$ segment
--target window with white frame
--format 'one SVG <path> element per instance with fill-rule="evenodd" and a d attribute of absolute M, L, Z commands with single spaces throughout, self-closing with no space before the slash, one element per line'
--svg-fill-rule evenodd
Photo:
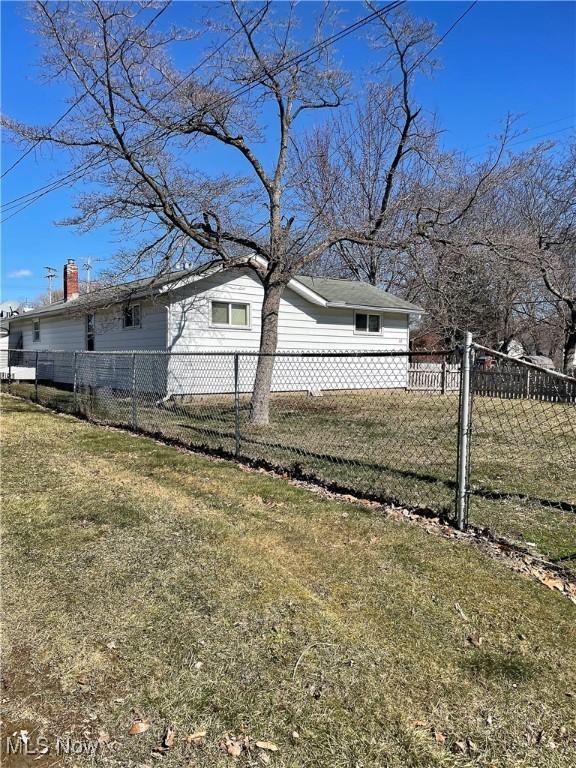
<path fill-rule="evenodd" d="M 40 320 L 34 320 L 33 323 L 33 342 L 39 342 L 40 340 Z"/>
<path fill-rule="evenodd" d="M 372 314 L 356 312 L 355 315 L 355 328 L 356 332 L 360 333 L 379 334 L 381 330 L 381 316 L 377 314 Z"/>
<path fill-rule="evenodd" d="M 123 314 L 123 328 L 137 328 L 141 327 L 141 309 L 140 304 L 132 304 L 124 307 Z"/>
<path fill-rule="evenodd" d="M 211 324 L 214 326 L 224 326 L 241 328 L 250 326 L 250 305 L 246 303 L 211 301 Z"/>
<path fill-rule="evenodd" d="M 86 351 L 94 351 L 95 347 L 95 313 L 90 313 L 86 315 Z"/>

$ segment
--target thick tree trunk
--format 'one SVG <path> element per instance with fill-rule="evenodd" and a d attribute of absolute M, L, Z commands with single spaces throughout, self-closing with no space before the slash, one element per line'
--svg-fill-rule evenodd
<path fill-rule="evenodd" d="M 266 426 L 269 422 L 269 407 L 273 370 L 278 338 L 278 318 L 280 302 L 285 285 L 276 282 L 272 284 L 264 284 L 264 296 L 262 310 L 260 346 L 251 404 L 251 423 L 258 426 Z"/>
<path fill-rule="evenodd" d="M 563 348 L 563 371 L 568 374 L 575 375 L 576 367 L 576 307 L 570 311 L 568 323 L 565 333 L 565 338 Z"/>

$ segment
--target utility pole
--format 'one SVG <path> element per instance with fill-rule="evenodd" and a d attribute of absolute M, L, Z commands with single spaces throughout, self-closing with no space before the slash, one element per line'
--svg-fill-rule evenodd
<path fill-rule="evenodd" d="M 52 302 L 52 282 L 56 275 L 56 269 L 51 267 L 47 266 L 45 267 L 46 273 L 45 278 L 48 282 L 48 303 L 51 304 Z"/>

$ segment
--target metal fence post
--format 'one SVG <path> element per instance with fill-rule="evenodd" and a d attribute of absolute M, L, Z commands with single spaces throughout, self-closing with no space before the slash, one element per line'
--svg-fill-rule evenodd
<path fill-rule="evenodd" d="M 456 508 L 456 521 L 459 529 L 464 530 L 468 523 L 470 446 L 471 408 L 471 364 L 473 351 L 472 342 L 472 336 L 471 332 L 466 332 L 462 357 L 460 391 L 458 435 L 458 462 Z"/>
<path fill-rule="evenodd" d="M 73 412 L 76 413 L 78 412 L 77 401 L 78 390 L 77 373 L 77 358 L 78 352 L 74 351 L 74 356 L 73 382 Z"/>
<path fill-rule="evenodd" d="M 12 359 L 11 352 L 12 351 L 8 350 L 8 393 L 11 394 L 11 389 L 12 369 Z"/>
<path fill-rule="evenodd" d="M 138 425 L 137 422 L 137 412 L 136 389 L 136 354 L 132 352 L 132 391 L 131 395 L 132 413 L 132 429 L 136 430 Z"/>
<path fill-rule="evenodd" d="M 35 378 L 34 382 L 35 402 L 37 403 L 39 402 L 38 389 L 38 367 L 39 353 L 40 352 L 36 351 L 35 356 Z"/>
<path fill-rule="evenodd" d="M 441 394 L 445 396 L 447 389 L 447 363 L 446 358 L 443 358 L 441 366 Z"/>
<path fill-rule="evenodd" d="M 235 423 L 235 454 L 238 458 L 240 454 L 241 445 L 240 424 L 240 404 L 239 381 L 239 354 L 234 352 L 234 401 Z"/>

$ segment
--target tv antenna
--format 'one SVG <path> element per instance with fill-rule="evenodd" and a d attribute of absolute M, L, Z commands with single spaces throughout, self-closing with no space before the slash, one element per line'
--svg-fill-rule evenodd
<path fill-rule="evenodd" d="M 48 303 L 51 304 L 52 302 L 52 282 L 56 275 L 56 269 L 52 267 L 47 266 L 43 268 L 46 270 L 45 280 L 46 278 L 48 282 Z"/>
<path fill-rule="evenodd" d="M 83 265 L 83 267 L 86 272 L 86 293 L 90 292 L 91 280 L 91 272 L 92 268 L 91 257 L 87 257 Z"/>

